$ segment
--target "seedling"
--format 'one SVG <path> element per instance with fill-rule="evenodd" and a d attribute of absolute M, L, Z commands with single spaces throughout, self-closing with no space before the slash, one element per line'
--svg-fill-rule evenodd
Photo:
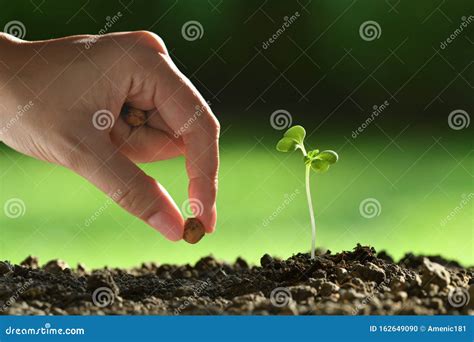
<path fill-rule="evenodd" d="M 317 173 L 324 173 L 328 170 L 330 166 L 338 161 L 338 157 L 337 153 L 331 150 L 327 150 L 320 152 L 318 149 L 307 151 L 304 145 L 304 139 L 306 135 L 306 130 L 301 126 L 297 125 L 288 129 L 284 134 L 282 139 L 280 139 L 276 146 L 276 149 L 281 152 L 291 152 L 300 149 L 304 157 L 303 160 L 306 168 L 305 175 L 306 191 L 311 223 L 312 229 L 311 260 L 315 258 L 316 232 L 316 225 L 310 189 L 310 177 L 311 169 Z"/>

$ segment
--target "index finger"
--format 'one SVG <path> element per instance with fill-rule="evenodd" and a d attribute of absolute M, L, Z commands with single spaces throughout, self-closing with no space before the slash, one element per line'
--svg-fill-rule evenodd
<path fill-rule="evenodd" d="M 155 105 L 162 117 L 173 131 L 174 136 L 183 138 L 186 160 L 186 167 L 189 180 L 189 200 L 182 206 L 187 215 L 191 213 L 196 217 L 200 219 L 209 233 L 215 229 L 216 219 L 216 200 L 218 181 L 219 153 L 219 139 L 220 125 L 209 106 L 194 86 L 177 68 L 166 54 L 161 62 L 154 99 Z"/>

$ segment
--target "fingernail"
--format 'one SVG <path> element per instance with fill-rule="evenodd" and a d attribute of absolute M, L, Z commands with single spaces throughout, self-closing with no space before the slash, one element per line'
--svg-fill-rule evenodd
<path fill-rule="evenodd" d="M 183 228 L 176 219 L 175 219 L 169 214 L 165 212 L 158 212 L 150 217 L 148 220 L 148 224 L 159 231 L 168 239 L 174 241 L 179 241 L 182 237 L 182 232 Z"/>

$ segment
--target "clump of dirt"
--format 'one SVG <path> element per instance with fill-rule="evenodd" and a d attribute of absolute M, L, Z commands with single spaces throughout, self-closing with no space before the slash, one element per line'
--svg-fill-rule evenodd
<path fill-rule="evenodd" d="M 357 245 L 354 250 L 333 254 L 329 251 L 320 253 L 312 261 L 309 254 L 298 254 L 284 260 L 265 255 L 261 259 L 260 266 L 251 266 L 241 257 L 232 264 L 219 261 L 210 256 L 201 259 L 194 266 L 147 263 L 140 267 L 127 270 L 107 268 L 88 272 L 82 264 L 72 271 L 62 260 L 53 260 L 40 268 L 37 258 L 29 257 L 19 265 L 12 265 L 7 262 L 0 262 L 0 312 L 4 314 L 22 315 L 67 314 L 79 315 L 100 314 L 219 315 L 223 314 L 296 315 L 338 314 L 342 315 L 371 314 L 375 315 L 390 314 L 405 315 L 428 314 L 474 314 L 474 291 L 473 268 L 465 268 L 453 261 L 446 260 L 439 256 L 416 256 L 409 253 L 397 263 L 385 252 L 377 253 L 373 247 Z"/>

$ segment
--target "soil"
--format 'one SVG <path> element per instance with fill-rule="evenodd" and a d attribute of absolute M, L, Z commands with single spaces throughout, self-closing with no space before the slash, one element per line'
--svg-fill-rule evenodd
<path fill-rule="evenodd" d="M 474 314 L 474 282 L 473 278 L 474 268 L 465 268 L 456 262 L 443 259 L 439 256 L 416 256 L 409 253 L 397 263 L 385 252 L 378 253 L 371 247 L 358 245 L 353 250 L 335 254 L 319 251 L 315 260 L 311 260 L 309 254 L 297 254 L 284 261 L 265 254 L 261 259 L 261 266 L 251 266 L 240 257 L 232 264 L 221 262 L 210 256 L 201 259 L 194 265 L 174 265 L 147 263 L 132 269 L 102 269 L 88 272 L 82 264 L 73 270 L 64 262 L 55 259 L 40 267 L 36 258 L 29 257 L 19 265 L 12 265 L 7 262 L 0 262 L 0 313 L 18 315 L 61 315 L 65 314 L 84 315 L 108 314 L 211 315 L 235 315 L 248 314 L 265 315 L 376 314 L 396 314 L 400 315 L 425 314 Z"/>

